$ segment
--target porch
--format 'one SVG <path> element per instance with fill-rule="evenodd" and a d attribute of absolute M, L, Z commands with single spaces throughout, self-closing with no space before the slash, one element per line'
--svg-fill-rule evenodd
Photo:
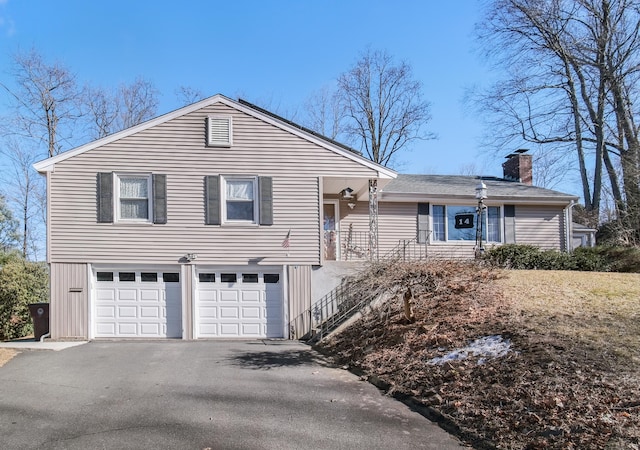
<path fill-rule="evenodd" d="M 358 261 L 399 259 L 405 261 L 426 259 L 428 256 L 428 247 L 426 241 L 420 242 L 416 239 L 401 239 L 394 242 L 395 246 L 389 247 L 383 245 L 378 247 L 376 253 L 376 248 L 371 246 L 371 233 L 367 231 L 354 231 L 353 224 L 349 224 L 347 231 L 343 231 L 330 230 L 324 231 L 323 243 L 324 261 Z"/>

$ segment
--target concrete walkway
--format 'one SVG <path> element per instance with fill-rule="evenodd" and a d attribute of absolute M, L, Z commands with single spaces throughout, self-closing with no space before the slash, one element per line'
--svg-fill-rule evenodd
<path fill-rule="evenodd" d="M 385 396 L 373 386 L 346 371 L 330 367 L 323 358 L 304 344 L 290 341 L 174 341 L 124 342 L 92 342 L 56 352 L 27 351 L 21 353 L 0 369 L 0 438 L 3 449 L 245 449 L 461 449 L 462 445 L 444 431 L 400 402 Z"/>
<path fill-rule="evenodd" d="M 19 350 L 49 350 L 58 351 L 77 346 L 82 345 L 87 343 L 87 341 L 51 341 L 50 339 L 46 339 L 42 342 L 41 342 L 32 338 L 30 339 L 23 339 L 5 342 L 0 342 L 0 348 L 9 348 Z"/>

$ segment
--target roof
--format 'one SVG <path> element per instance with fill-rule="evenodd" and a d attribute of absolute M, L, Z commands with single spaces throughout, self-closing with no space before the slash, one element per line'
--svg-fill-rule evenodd
<path fill-rule="evenodd" d="M 327 141 L 344 149 L 352 152 L 362 157 L 362 152 L 354 149 L 342 143 L 321 134 L 308 128 L 291 121 L 280 116 L 274 113 L 253 104 L 243 99 L 238 99 L 238 102 L 264 114 L 268 115 L 298 129 Z"/>
<path fill-rule="evenodd" d="M 37 162 L 32 166 L 40 173 L 52 171 L 56 164 L 83 153 L 108 144 L 169 121 L 217 103 L 223 104 L 282 129 L 370 168 L 377 171 L 379 178 L 392 179 L 396 177 L 397 173 L 391 169 L 378 164 L 364 157 L 358 152 L 346 146 L 280 117 L 245 101 L 236 102 L 220 94 L 211 97 L 173 111 L 137 125 L 86 144 L 69 150 L 53 157 Z"/>
<path fill-rule="evenodd" d="M 582 224 L 576 222 L 572 222 L 572 227 L 574 232 L 585 232 L 583 233 L 590 232 L 597 232 L 597 229 L 586 226 Z"/>
<path fill-rule="evenodd" d="M 534 202 L 567 204 L 579 200 L 577 196 L 495 177 L 443 175 L 423 175 L 401 174 L 383 189 L 383 193 L 385 200 L 419 199 L 428 200 L 449 199 L 454 200 L 475 200 L 475 188 L 481 180 L 487 186 L 488 202 L 493 199 L 512 201 L 516 203 L 529 203 Z"/>

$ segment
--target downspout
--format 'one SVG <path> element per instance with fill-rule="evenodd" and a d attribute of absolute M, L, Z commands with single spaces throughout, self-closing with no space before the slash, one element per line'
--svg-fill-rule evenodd
<path fill-rule="evenodd" d="M 564 210 L 565 214 L 565 231 L 566 253 L 572 253 L 573 249 L 572 247 L 573 239 L 572 210 L 576 203 L 573 199 L 570 203 Z"/>
<path fill-rule="evenodd" d="M 51 334 L 50 332 L 49 332 L 45 334 L 40 337 L 40 341 L 41 343 L 44 342 L 45 338 L 50 338 Z"/>

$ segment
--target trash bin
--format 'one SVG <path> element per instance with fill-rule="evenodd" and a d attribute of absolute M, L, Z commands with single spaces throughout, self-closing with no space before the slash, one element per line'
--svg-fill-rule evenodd
<path fill-rule="evenodd" d="M 41 337 L 49 332 L 49 303 L 36 303 L 28 305 L 31 317 L 33 322 L 34 328 L 34 335 L 37 342 Z"/>

